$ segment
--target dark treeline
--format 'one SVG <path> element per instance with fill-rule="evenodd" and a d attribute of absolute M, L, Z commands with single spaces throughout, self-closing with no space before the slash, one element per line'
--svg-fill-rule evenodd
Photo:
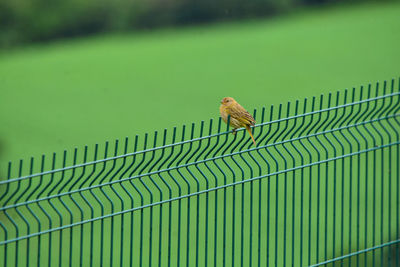
<path fill-rule="evenodd" d="M 348 0 L 242 0 L 118 0 L 0 0 L 0 46 L 5 47 L 23 43 L 43 41 L 61 38 L 91 34 L 101 32 L 138 30 L 169 26 L 182 25 L 223 20 L 230 20 L 254 17 L 268 16 L 285 12 L 300 6 L 330 4 L 338 2 L 350 2 Z M 351 0 L 351 2 L 365 2 L 362 0 Z"/>

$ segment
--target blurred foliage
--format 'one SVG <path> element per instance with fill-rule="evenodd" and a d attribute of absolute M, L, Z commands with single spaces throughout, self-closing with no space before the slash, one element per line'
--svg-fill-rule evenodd
<path fill-rule="evenodd" d="M 338 2 L 350 2 L 342 0 L 221 0 L 138 0 L 132 1 L 116 0 L 13 0 L 0 0 L 0 46 L 4 47 L 22 43 L 44 41 L 53 39 L 91 34 L 97 32 L 122 31 L 207 22 L 265 16 L 282 13 L 291 9 L 305 5 L 328 4 Z M 362 2 L 365 0 L 351 0 L 351 2 Z"/>

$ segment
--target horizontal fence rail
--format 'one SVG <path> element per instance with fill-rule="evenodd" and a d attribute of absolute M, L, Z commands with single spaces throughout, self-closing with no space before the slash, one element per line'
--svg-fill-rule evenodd
<path fill-rule="evenodd" d="M 253 116 L 259 124 L 252 128 L 257 143 L 256 147 L 242 128 L 235 136 L 220 119 L 171 130 L 116 142 L 61 154 L 9 164 L 6 177 L 0 179 L 0 266 L 257 266 L 400 266 L 399 198 L 400 186 L 400 120 L 400 82 L 393 81 L 345 91 L 254 111 Z"/>

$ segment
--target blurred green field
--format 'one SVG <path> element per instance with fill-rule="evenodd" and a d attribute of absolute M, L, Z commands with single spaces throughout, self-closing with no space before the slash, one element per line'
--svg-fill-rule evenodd
<path fill-rule="evenodd" d="M 97 143 L 173 127 L 218 117 L 219 100 L 225 96 L 233 96 L 250 111 L 254 108 L 285 102 L 398 76 L 400 68 L 400 22 L 399 18 L 400 2 L 382 5 L 371 4 L 359 6 L 307 11 L 273 19 L 159 31 L 126 35 L 116 35 L 58 42 L 53 44 L 39 45 L 0 52 L 0 61 L 0 176 L 4 176 L 6 162 L 29 157 Z"/>
<path fill-rule="evenodd" d="M 218 117 L 219 100 L 224 96 L 231 95 L 250 110 L 328 92 L 399 76 L 400 58 L 400 22 L 398 18 L 400 4 L 372 5 L 309 11 L 273 19 L 126 35 L 113 35 L 3 51 L 0 56 L 0 124 L 1 157 L 0 177 L 4 177 L 6 161 L 35 156 L 35 173 L 40 167 L 39 154 L 90 145 L 88 158 L 93 159 L 93 144 L 139 134 L 142 148 L 143 134 Z M 88 264 L 90 252 L 94 251 L 93 265 L 111 261 L 117 266 L 128 261 L 128 254 L 138 266 L 140 249 L 145 251 L 144 266 L 157 263 L 161 242 L 162 264 L 166 263 L 165 250 L 171 242 L 172 266 L 178 261 L 193 266 L 196 258 L 195 239 L 187 237 L 198 229 L 199 244 L 215 239 L 208 249 L 199 246 L 199 262 L 221 266 L 226 248 L 226 266 L 250 261 L 257 253 L 251 251 L 251 245 L 272 255 L 260 254 L 260 262 L 281 265 L 285 261 L 297 264 L 335 257 L 356 249 L 369 247 L 398 238 L 398 203 L 399 182 L 397 169 L 391 173 L 392 166 L 397 166 L 399 146 L 299 170 L 190 198 L 142 210 L 89 223 L 10 244 L 7 252 L 0 248 L 0 259 L 7 255 L 10 267 L 18 260 L 20 265 L 40 263 Z M 165 185 L 157 177 L 125 180 L 126 190 L 119 184 L 103 189 L 112 199 L 97 189 L 53 199 L 18 209 L 10 208 L 9 216 L 21 225 L 26 225 L 21 218 L 29 222 L 31 226 L 18 228 L 18 235 L 11 219 L 0 221 L 12 230 L 7 233 L 10 238 L 150 203 L 167 198 L 167 184 L 172 186 L 172 197 L 178 197 L 177 183 L 165 174 Z M 123 158 L 100 167 L 65 171 L 39 178 L 12 183 L 8 204 L 33 199 L 134 175 L 133 164 L 142 164 L 130 157 L 125 165 Z M 219 160 L 229 183 L 295 166 L 295 162 L 279 160 L 275 167 L 271 157 L 289 156 L 284 145 L 265 152 L 272 167 L 256 166 L 248 154 L 244 156 L 252 165 L 238 164 L 227 158 L 236 175 Z M 329 148 L 329 157 L 354 152 L 357 146 L 353 138 L 350 146 L 342 136 L 332 143 L 325 140 L 323 146 Z M 391 253 L 389 247 L 362 257 L 344 261 L 344 267 L 356 263 L 374 262 Z M 223 184 L 223 176 L 214 165 L 209 168 L 202 166 L 211 187 Z M 188 169 L 182 171 L 191 184 L 183 187 L 183 194 L 208 188 L 203 178 L 197 186 Z M 308 150 L 314 151 L 305 160 L 316 160 L 320 154 L 307 143 L 298 153 L 289 148 L 295 156 L 297 166 Z M 377 145 L 393 142 L 396 130 L 385 124 L 390 131 L 391 137 L 379 126 L 374 133 L 377 137 L 380 129 L 384 137 Z M 363 149 L 371 148 L 374 143 L 365 130 L 356 135 Z M 144 200 L 137 194 L 130 181 L 145 192 Z M 154 198 L 145 190 L 142 181 L 156 192 Z M 153 185 L 154 181 L 160 184 L 164 194 L 162 198 Z M 171 172 L 181 184 L 186 184 L 175 170 Z M 62 155 L 58 154 L 56 168 L 60 168 Z M 14 165 L 12 177 L 18 176 L 18 167 Z M 50 168 L 51 155 L 45 163 L 45 170 Z M 24 174 L 29 171 L 29 161 L 24 163 Z M 100 145 L 98 158 L 102 158 L 104 145 Z M 69 152 L 67 165 L 71 165 L 73 152 Z M 296 258 L 290 259 L 290 250 L 296 250 Z M 112 141 L 107 155 L 115 152 Z M 269 233 L 258 236 L 261 244 L 257 244 L 257 231 L 263 233 Z M 256 134 L 266 134 L 259 126 Z M 82 159 L 82 149 L 78 154 L 78 164 Z M 150 228 L 153 232 L 153 240 L 149 242 Z M 40 258 L 35 256 L 39 250 L 44 251 Z M 191 172 L 200 177 L 193 165 Z M 236 138 L 249 138 L 239 133 Z M 171 227 L 172 238 L 166 236 Z M 104 237 L 98 234 L 105 227 Z M 210 174 L 210 170 L 217 173 L 216 178 Z M 128 194 L 134 195 L 134 205 Z M 151 247 L 154 254 L 146 254 Z M 162 241 L 157 237 L 162 230 Z M 122 154 L 123 141 L 118 154 Z M 341 125 L 339 118 L 334 124 Z M 56 214 L 55 207 L 63 216 Z M 210 227 L 206 232 L 206 221 Z M 328 115 L 320 120 L 327 121 Z"/>

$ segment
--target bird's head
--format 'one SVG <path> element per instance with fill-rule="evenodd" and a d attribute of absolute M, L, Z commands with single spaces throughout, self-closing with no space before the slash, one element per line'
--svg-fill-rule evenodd
<path fill-rule="evenodd" d="M 236 102 L 232 97 L 225 97 L 221 100 L 221 104 L 227 106 L 228 106 Z"/>

